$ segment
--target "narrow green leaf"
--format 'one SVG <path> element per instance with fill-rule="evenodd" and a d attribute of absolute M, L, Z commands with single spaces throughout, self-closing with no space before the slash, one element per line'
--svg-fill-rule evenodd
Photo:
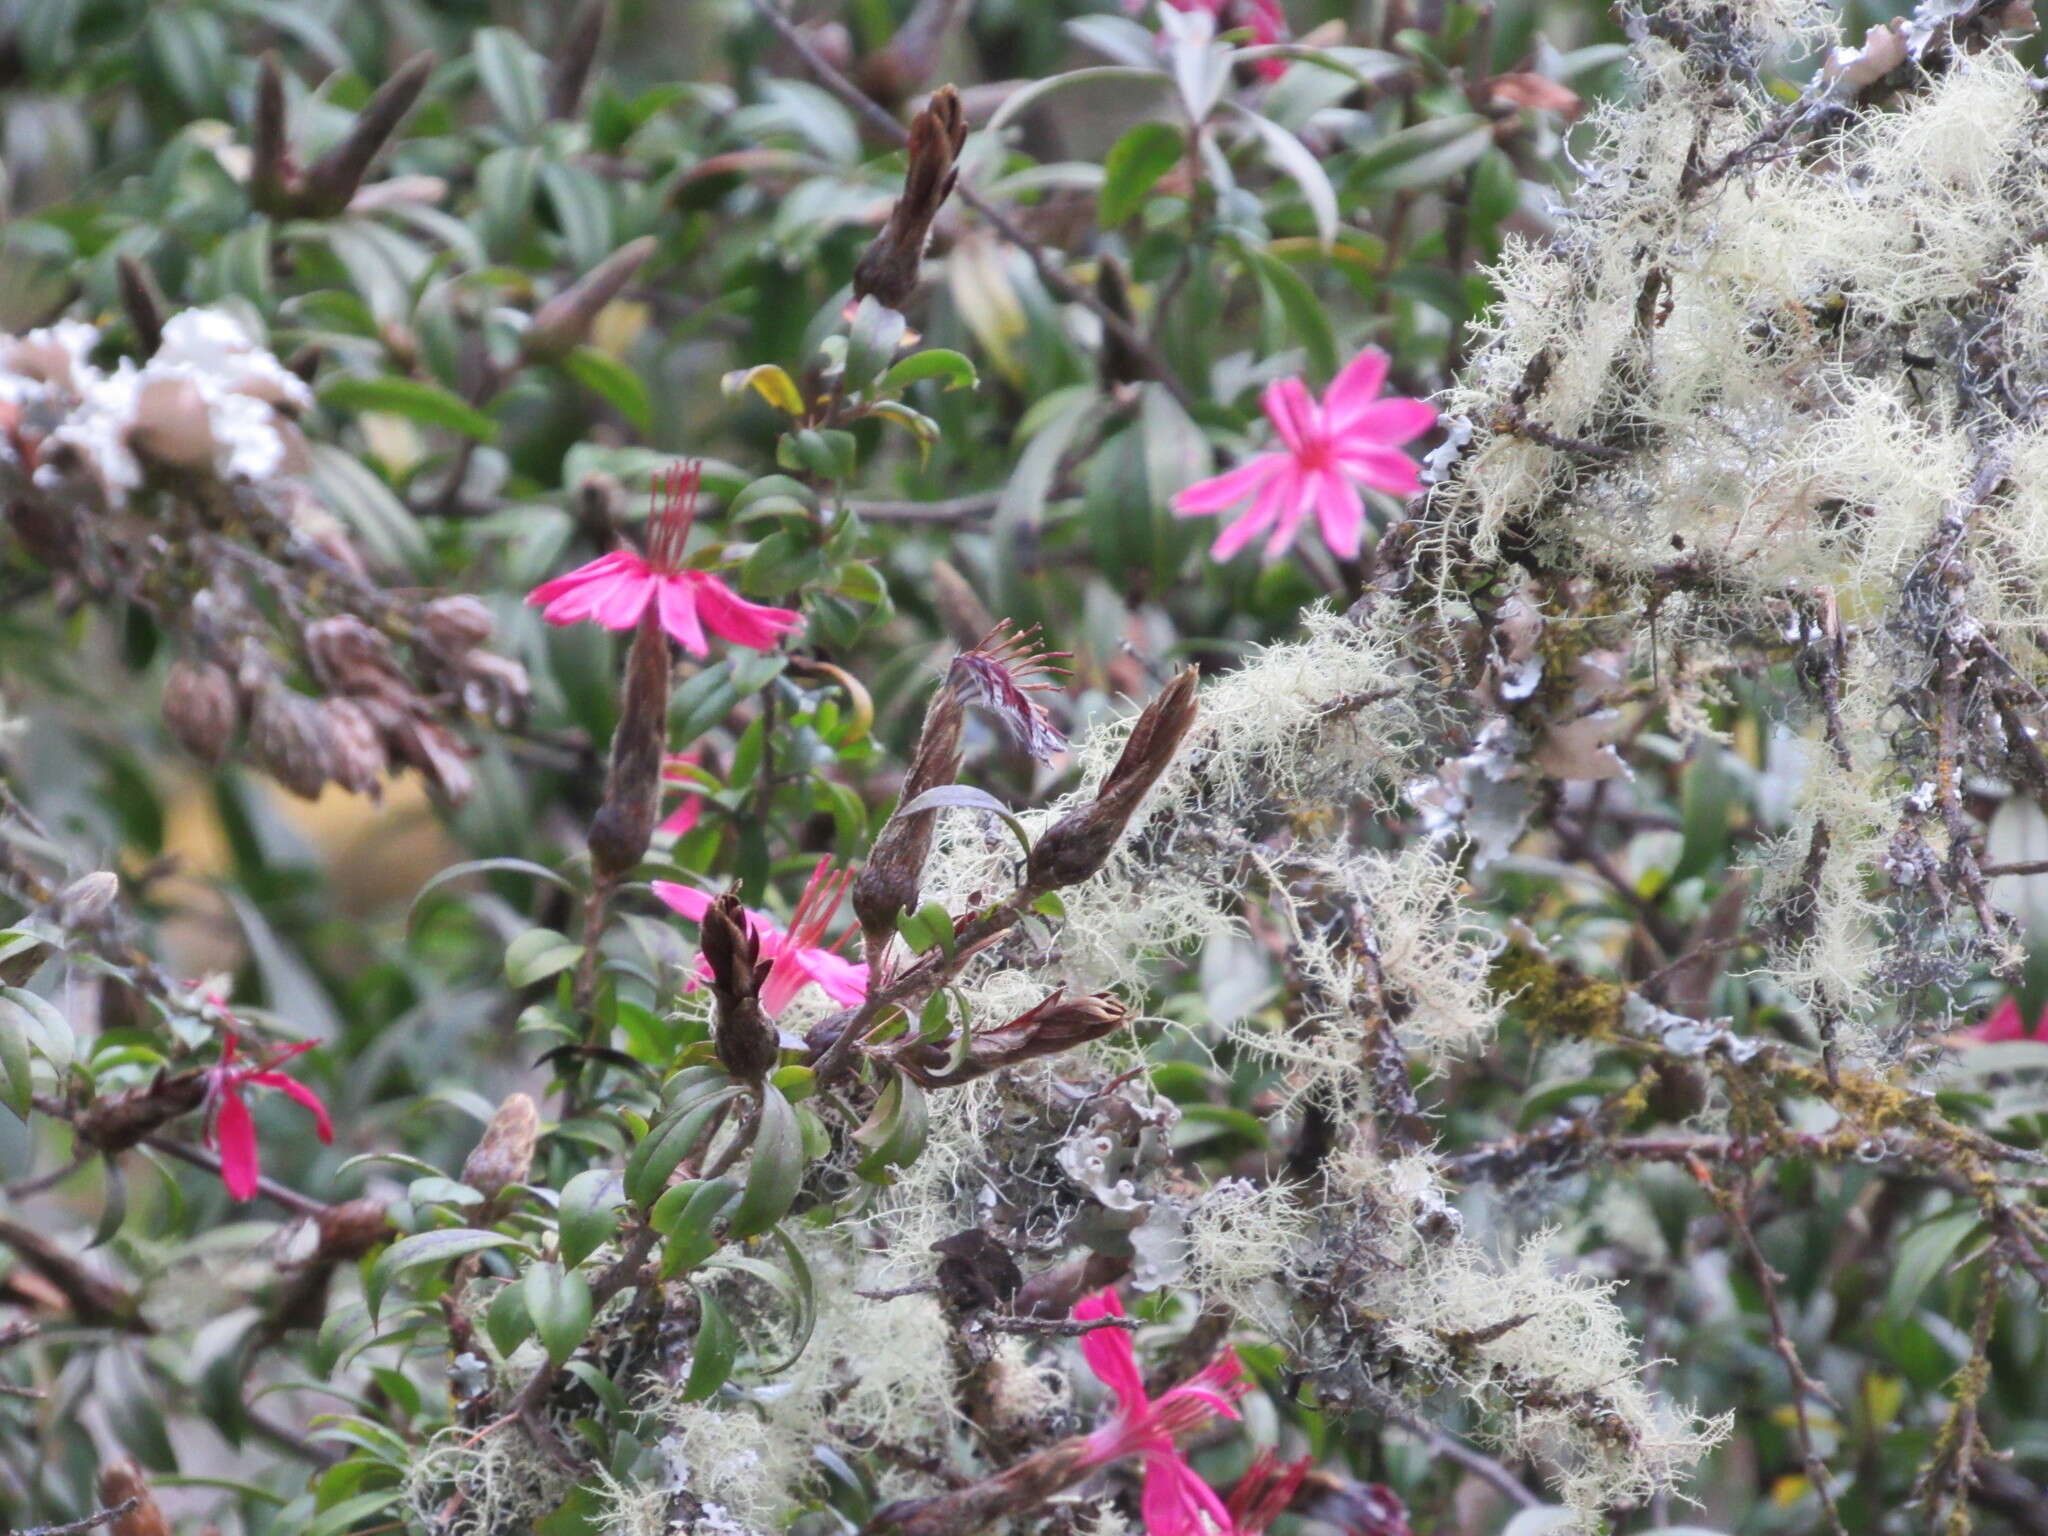
<path fill-rule="evenodd" d="M 373 411 L 394 414 L 459 433 L 481 442 L 490 442 L 498 435 L 496 422 L 439 385 L 409 378 L 351 374 L 334 378 L 323 385 L 318 392 L 320 402 L 326 407 L 357 412 Z"/>
<path fill-rule="evenodd" d="M 708 1288 L 700 1288 L 697 1292 L 700 1313 L 691 1366 L 682 1394 L 684 1401 L 700 1401 L 712 1395 L 728 1378 L 737 1355 L 738 1334 L 724 1308 Z"/>
<path fill-rule="evenodd" d="M 779 1090 L 763 1084 L 751 1156 L 740 1201 L 733 1211 L 729 1230 L 736 1239 L 758 1235 L 779 1220 L 793 1205 L 804 1173 L 802 1138 L 794 1109 Z"/>
<path fill-rule="evenodd" d="M 621 1173 L 610 1169 L 587 1169 L 568 1180 L 561 1190 L 558 1208 L 558 1229 L 563 1263 L 573 1269 L 612 1236 L 618 1225 L 619 1211 L 627 1202 Z"/>
<path fill-rule="evenodd" d="M 1184 150 L 1184 136 L 1179 126 L 1163 121 L 1140 122 L 1113 145 L 1105 158 L 1105 180 L 1098 204 L 1098 221 L 1103 228 L 1111 230 L 1136 214 L 1156 183 L 1179 162 Z"/>

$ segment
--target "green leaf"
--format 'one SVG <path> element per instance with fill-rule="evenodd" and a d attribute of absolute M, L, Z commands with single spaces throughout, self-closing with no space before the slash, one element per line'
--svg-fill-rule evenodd
<path fill-rule="evenodd" d="M 497 423 L 441 386 L 409 378 L 352 374 L 336 377 L 322 386 L 317 396 L 325 407 L 357 412 L 373 411 L 394 414 L 461 434 L 482 442 L 491 442 L 497 435 Z"/>
<path fill-rule="evenodd" d="M 76 1057 L 76 1040 L 71 1024 L 65 1014 L 46 998 L 18 986 L 0 987 L 0 1004 L 19 1010 L 26 1018 L 31 1044 L 62 1074 Z"/>
<path fill-rule="evenodd" d="M 341 1536 L 372 1516 L 382 1514 L 398 1501 L 403 1491 L 399 1486 L 344 1498 L 323 1511 L 311 1524 L 304 1527 L 304 1536 Z"/>
<path fill-rule="evenodd" d="M 455 1228 L 421 1233 L 403 1238 L 384 1250 L 370 1267 L 364 1282 L 365 1297 L 373 1320 L 378 1315 L 385 1292 L 400 1275 L 420 1267 L 442 1265 L 474 1253 L 500 1248 L 520 1249 L 524 1246 L 508 1235 L 479 1229 Z"/>
<path fill-rule="evenodd" d="M 913 953 L 924 954 L 936 948 L 950 951 L 954 935 L 953 921 L 944 907 L 935 901 L 927 901 L 916 912 L 899 915 L 895 926 Z"/>
<path fill-rule="evenodd" d="M 739 1334 L 711 1289 L 699 1288 L 696 1293 L 699 1306 L 699 1322 L 693 1349 L 692 1365 L 682 1392 L 683 1401 L 700 1401 L 712 1395 L 728 1378 L 737 1355 Z"/>
<path fill-rule="evenodd" d="M 0 1006 L 0 1080 L 0 1099 L 22 1121 L 27 1122 L 33 1094 L 33 1083 L 26 1017 L 20 1009 Z"/>
<path fill-rule="evenodd" d="M 521 1285 L 524 1303 L 537 1335 L 553 1364 L 560 1365 L 580 1345 L 589 1327 L 593 1312 L 593 1300 L 589 1284 L 580 1271 L 549 1263 L 538 1263 L 528 1268 Z"/>
<path fill-rule="evenodd" d="M 895 356 L 908 326 L 903 315 L 867 295 L 860 301 L 849 329 L 842 379 L 844 390 L 866 392 Z"/>
<path fill-rule="evenodd" d="M 899 1073 L 885 1086 L 867 1120 L 853 1132 L 853 1140 L 867 1152 L 856 1168 L 858 1175 L 872 1182 L 887 1183 L 894 1181 L 889 1169 L 908 1166 L 923 1152 L 928 1134 L 928 1111 L 924 1089 Z"/>
<path fill-rule="evenodd" d="M 1272 164 L 1298 184 L 1309 207 L 1317 229 L 1319 241 L 1326 251 L 1334 242 L 1338 231 L 1339 213 L 1336 192 L 1319 160 L 1295 135 L 1278 124 L 1233 102 L 1223 103 L 1254 131 Z"/>
<path fill-rule="evenodd" d="M 518 34 L 502 27 L 488 27 L 477 31 L 472 46 L 478 76 L 497 113 L 514 135 L 523 138 L 532 135 L 546 119 L 541 57 Z"/>
<path fill-rule="evenodd" d="M 1971 1205 L 1943 1213 L 1909 1232 L 1897 1246 L 1889 1280 L 1885 1305 L 1887 1315 L 1895 1324 L 1907 1321 L 1918 1307 L 1922 1295 L 1980 1221 L 1979 1212 Z"/>
<path fill-rule="evenodd" d="M 1159 179 L 1179 162 L 1184 150 L 1184 136 L 1179 126 L 1161 120 L 1140 123 L 1112 145 L 1105 160 L 1105 181 L 1098 205 L 1098 222 L 1106 229 L 1114 228 L 1135 214 Z"/>
<path fill-rule="evenodd" d="M 1169 77 L 1160 69 L 1123 66 L 1094 66 L 1071 71 L 1033 82 L 1005 96 L 1002 104 L 987 122 L 985 132 L 993 138 L 999 137 L 1004 127 L 1046 96 L 1077 85 L 1113 82 L 1131 84 L 1144 83 L 1159 89 L 1171 84 Z"/>
<path fill-rule="evenodd" d="M 963 388 L 972 389 L 978 386 L 978 375 L 971 361 L 961 353 L 947 348 L 929 348 L 897 360 L 881 378 L 880 387 L 886 390 L 902 390 L 913 384 L 932 379 L 943 380 L 946 391 Z"/>
<path fill-rule="evenodd" d="M 765 1083 L 760 1090 L 760 1102 L 750 1161 L 740 1199 L 732 1215 L 729 1230 L 735 1239 L 754 1236 L 768 1229 L 788 1211 L 796 1198 L 804 1170 L 802 1138 L 794 1109 L 780 1091 Z"/>
<path fill-rule="evenodd" d="M 513 987 L 524 987 L 558 974 L 576 965 L 584 954 L 584 947 L 555 930 L 540 928 L 522 933 L 507 946 L 505 954 L 505 976 Z"/>
<path fill-rule="evenodd" d="M 527 1309 L 524 1286 L 520 1283 L 508 1283 L 499 1288 L 485 1309 L 485 1332 L 493 1347 L 501 1357 L 508 1357 L 533 1331 L 533 1321 Z"/>
<path fill-rule="evenodd" d="M 649 1215 L 649 1223 L 666 1238 L 662 1271 L 665 1277 L 682 1273 L 707 1261 L 720 1247 L 712 1227 L 740 1190 L 731 1179 L 721 1178 L 685 1181 L 665 1190 Z"/>
<path fill-rule="evenodd" d="M 660 1198 L 671 1174 L 709 1131 L 717 1114 L 743 1090 L 728 1079 L 723 1085 L 693 1096 L 660 1120 L 629 1156 L 622 1179 L 626 1194 L 636 1206 L 647 1208 Z"/>
<path fill-rule="evenodd" d="M 562 362 L 563 369 L 580 384 L 609 403 L 641 433 L 651 433 L 653 416 L 649 392 L 638 374 L 627 364 L 593 347 L 583 346 L 575 349 Z"/>
<path fill-rule="evenodd" d="M 1307 352 L 1312 370 L 1326 381 L 1334 375 L 1337 367 L 1336 348 L 1326 309 L 1305 280 L 1290 267 L 1267 252 L 1247 245 L 1240 247 L 1259 280 L 1263 292 L 1270 296 Z"/>
<path fill-rule="evenodd" d="M 611 1237 L 617 1228 L 620 1210 L 627 1202 L 621 1173 L 610 1169 L 592 1168 L 574 1175 L 562 1188 L 558 1208 L 558 1228 L 562 1262 L 573 1269 Z"/>
<path fill-rule="evenodd" d="M 408 913 L 408 925 L 417 913 L 425 897 L 440 886 L 469 875 L 498 872 L 525 874 L 548 882 L 573 895 L 575 887 L 565 876 L 540 864 L 510 856 L 465 861 L 439 871 L 420 885 Z"/>
<path fill-rule="evenodd" d="M 1382 138 L 1362 150 L 1352 165 L 1346 182 L 1354 192 L 1388 192 L 1436 185 L 1456 174 L 1484 154 L 1493 142 L 1493 124 L 1477 114 L 1468 113 L 1427 121 Z"/>

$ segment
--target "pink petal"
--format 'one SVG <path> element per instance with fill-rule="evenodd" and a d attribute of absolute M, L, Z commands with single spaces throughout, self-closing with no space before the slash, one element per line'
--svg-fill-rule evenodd
<path fill-rule="evenodd" d="M 561 594 L 543 608 L 542 617 L 551 624 L 562 625 L 589 620 L 616 631 L 634 628 L 655 594 L 657 579 L 643 569 L 621 568 L 611 573 L 588 580 Z"/>
<path fill-rule="evenodd" d="M 1127 1419 L 1145 1414 L 1149 1406 L 1130 1333 L 1121 1327 L 1103 1327 L 1081 1335 L 1081 1351 L 1090 1369 L 1111 1391 L 1118 1402 L 1120 1414 Z M 1113 1288 L 1105 1288 L 1075 1305 L 1071 1314 L 1076 1321 L 1088 1321 L 1104 1317 L 1124 1317 L 1125 1311 Z"/>
<path fill-rule="evenodd" d="M 684 573 L 694 586 L 698 611 L 706 628 L 733 643 L 764 651 L 775 647 L 783 636 L 803 623 L 801 615 L 793 611 L 749 602 L 739 597 L 717 577 L 704 572 Z"/>
<path fill-rule="evenodd" d="M 1388 355 L 1376 347 L 1367 347 L 1338 373 L 1324 396 L 1324 409 L 1333 431 L 1342 432 L 1361 411 L 1377 400 L 1384 386 L 1389 364 Z"/>
<path fill-rule="evenodd" d="M 314 1091 L 282 1073 L 265 1071 L 250 1075 L 249 1080 L 279 1090 L 312 1113 L 316 1122 L 316 1132 L 323 1144 L 331 1144 L 334 1138 L 332 1122 L 324 1104 Z"/>
<path fill-rule="evenodd" d="M 1224 528 L 1212 545 L 1212 557 L 1220 561 L 1231 559 L 1254 538 L 1272 526 L 1282 507 L 1292 494 L 1291 488 L 1297 479 L 1291 460 L 1283 460 L 1282 466 L 1259 491 L 1250 509 L 1238 519 Z"/>
<path fill-rule="evenodd" d="M 1265 558 L 1270 561 L 1278 558 L 1293 540 L 1302 518 L 1317 500 L 1320 475 L 1315 473 L 1297 473 L 1285 478 L 1286 496 L 1280 503 L 1273 533 L 1266 543 Z"/>
<path fill-rule="evenodd" d="M 613 576 L 634 563 L 636 558 L 629 552 L 621 550 L 609 553 L 539 585 L 530 592 L 526 600 L 530 605 L 544 606 L 593 582 Z"/>
<path fill-rule="evenodd" d="M 1320 434 L 1321 421 L 1320 413 L 1304 383 L 1298 377 L 1276 381 L 1267 387 L 1262 398 L 1263 407 L 1288 449 L 1298 455 Z"/>
<path fill-rule="evenodd" d="M 1147 1536 L 1209 1536 L 1209 1532 L 1228 1533 L 1233 1529 L 1225 1504 L 1175 1449 L 1168 1449 L 1147 1455 L 1140 1509 Z"/>
<path fill-rule="evenodd" d="M 802 962 L 801 951 L 785 948 L 774 959 L 760 993 L 761 1008 L 772 1018 L 779 1015 L 810 982 L 811 978 Z"/>
<path fill-rule="evenodd" d="M 1338 464 L 1355 479 L 1370 488 L 1402 496 L 1414 495 L 1420 489 L 1419 466 L 1404 453 L 1392 448 L 1356 447 L 1343 450 L 1338 457 Z"/>
<path fill-rule="evenodd" d="M 657 833 L 680 838 L 693 830 L 700 818 L 702 806 L 701 799 L 697 794 L 692 793 L 685 796 L 676 808 L 657 825 Z"/>
<path fill-rule="evenodd" d="M 715 899 L 711 893 L 675 882 L 656 880 L 650 885 L 655 895 L 673 910 L 693 922 L 701 922 Z"/>
<path fill-rule="evenodd" d="M 1360 552 L 1364 522 L 1364 507 L 1359 492 L 1341 472 L 1325 471 L 1315 477 L 1318 484 L 1316 506 L 1319 525 L 1325 542 L 1333 553 L 1344 559 L 1356 559 Z"/>
<path fill-rule="evenodd" d="M 1351 418 L 1334 426 L 1338 452 L 1345 452 L 1354 444 L 1361 446 L 1391 446 L 1404 443 L 1429 430 L 1436 422 L 1438 413 L 1435 406 L 1426 401 L 1407 397 L 1389 397 L 1367 405 Z"/>
<path fill-rule="evenodd" d="M 1225 510 L 1257 492 L 1278 469 L 1288 461 L 1285 455 L 1262 454 L 1231 470 L 1189 486 L 1174 497 L 1170 506 L 1176 515 L 1185 517 L 1215 514 Z"/>
<path fill-rule="evenodd" d="M 699 614 L 694 587 L 683 578 L 669 577 L 661 580 L 658 591 L 659 616 L 662 629 L 691 655 L 701 657 L 708 655 L 708 646 Z"/>
<path fill-rule="evenodd" d="M 804 962 L 812 978 L 835 1003 L 845 1006 L 860 1003 L 866 998 L 869 978 L 868 967 L 863 963 L 850 961 L 830 951 L 814 949 L 805 952 Z"/>
<path fill-rule="evenodd" d="M 230 1084 L 222 1087 L 218 1100 L 214 1136 L 220 1158 L 222 1181 L 232 1198 L 238 1201 L 248 1201 L 257 1193 L 259 1178 L 259 1158 L 253 1118 L 237 1087 Z"/>

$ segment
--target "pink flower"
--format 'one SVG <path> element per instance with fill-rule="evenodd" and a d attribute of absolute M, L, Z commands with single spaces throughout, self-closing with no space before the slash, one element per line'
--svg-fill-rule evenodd
<path fill-rule="evenodd" d="M 1054 690 L 1070 671 L 1063 664 L 1072 653 L 1042 651 L 1039 625 L 1016 631 L 1006 618 L 973 648 L 959 652 L 949 667 L 948 683 L 961 703 L 978 706 L 989 712 L 1013 743 L 1043 763 L 1065 749 L 1066 740 L 1034 694 Z"/>
<path fill-rule="evenodd" d="M 1305 1457 L 1283 1464 L 1271 1450 L 1262 1450 L 1233 1488 L 1227 1502 L 1233 1536 L 1259 1536 L 1292 1504 L 1312 1465 L 1313 1458 Z"/>
<path fill-rule="evenodd" d="M 254 1121 L 243 1095 L 249 1085 L 277 1088 L 314 1115 L 317 1135 L 324 1144 L 333 1142 L 333 1126 L 324 1104 L 314 1092 L 276 1069 L 283 1063 L 313 1048 L 309 1042 L 282 1048 L 265 1061 L 250 1065 L 238 1065 L 239 1043 L 234 1033 L 226 1034 L 219 1063 L 207 1071 L 207 1113 L 203 1140 L 220 1154 L 222 1181 L 233 1199 L 246 1202 L 257 1193 L 260 1174 L 259 1155 Z"/>
<path fill-rule="evenodd" d="M 665 784 L 685 786 L 676 806 L 657 826 L 657 833 L 679 838 L 693 830 L 701 816 L 702 796 L 699 780 L 689 771 L 700 765 L 700 755 L 697 751 L 669 756 L 664 760 L 661 777 Z"/>
<path fill-rule="evenodd" d="M 860 1003 L 867 994 L 868 967 L 848 960 L 820 942 L 854 874 L 851 870 L 832 872 L 830 858 L 821 859 L 810 877 L 785 930 L 766 914 L 748 909 L 748 924 L 771 968 L 761 991 L 761 1004 L 770 1016 L 779 1015 L 806 986 L 815 983 L 836 1003 L 845 1006 Z M 710 893 L 674 882 L 656 881 L 651 888 L 664 903 L 689 920 L 700 924 L 715 898 Z M 696 975 L 708 980 L 709 968 L 700 956 Z"/>
<path fill-rule="evenodd" d="M 1233 1402 L 1247 1390 L 1235 1352 L 1226 1350 L 1189 1380 L 1153 1399 L 1147 1395 L 1128 1330 L 1113 1326 L 1094 1329 L 1081 1337 L 1081 1348 L 1089 1368 L 1109 1388 L 1117 1403 L 1116 1417 L 1088 1437 L 1091 1463 L 1100 1466 L 1135 1454 L 1145 1459 L 1141 1507 L 1147 1536 L 1227 1536 L 1233 1529 L 1230 1511 L 1175 1447 L 1176 1437 L 1202 1427 L 1215 1417 L 1238 1418 Z M 1074 1305 L 1072 1315 L 1077 1322 L 1126 1315 L 1114 1288 L 1106 1288 Z"/>
<path fill-rule="evenodd" d="M 1962 1032 L 1964 1038 L 1976 1043 L 2001 1043 L 2021 1041 L 2034 1041 L 2048 1043 L 2048 1007 L 2044 1009 L 2031 1029 L 2026 1026 L 2016 999 L 2008 995 L 1981 1024 Z"/>
<path fill-rule="evenodd" d="M 1183 12 L 1204 11 L 1215 17 L 1218 30 L 1246 29 L 1251 33 L 1251 46 L 1265 46 L 1286 42 L 1288 34 L 1287 20 L 1280 0 L 1165 0 L 1175 9 Z M 1271 81 L 1286 73 L 1287 61 L 1280 57 L 1258 59 L 1253 66 L 1260 78 Z M 1131 0 L 1128 8 L 1136 12 L 1145 8 L 1145 0 Z"/>
<path fill-rule="evenodd" d="M 1398 447 L 1426 431 L 1436 422 L 1436 409 L 1425 401 L 1404 397 L 1380 398 L 1389 360 L 1378 348 L 1368 348 L 1339 373 L 1319 405 L 1299 378 L 1278 381 L 1268 387 L 1261 402 L 1283 445 L 1219 475 L 1189 487 L 1174 498 L 1173 509 L 1180 517 L 1220 514 L 1249 498 L 1251 508 L 1222 531 L 1211 548 L 1215 559 L 1229 559 L 1260 533 L 1271 530 L 1265 557 L 1276 558 L 1292 539 L 1303 516 L 1313 507 L 1326 545 L 1342 559 L 1358 557 L 1365 518 L 1360 486 L 1401 496 L 1414 495 L 1420 488 L 1418 464 Z"/>
<path fill-rule="evenodd" d="M 588 619 L 612 630 L 633 630 L 651 604 L 656 605 L 662 630 L 694 656 L 707 655 L 706 630 L 735 644 L 766 651 L 802 622 L 798 612 L 746 602 L 713 573 L 684 566 L 685 548 L 695 511 L 702 464 L 693 462 L 671 466 L 664 479 L 664 498 L 651 520 L 647 554 L 619 549 L 535 588 L 528 598 L 550 624 L 564 625 Z"/>

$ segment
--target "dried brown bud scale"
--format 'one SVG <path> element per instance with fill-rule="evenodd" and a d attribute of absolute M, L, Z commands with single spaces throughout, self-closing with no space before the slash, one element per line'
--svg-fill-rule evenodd
<path fill-rule="evenodd" d="M 1097 874 L 1108 860 L 1149 791 L 1165 771 L 1194 722 L 1197 712 L 1197 673 L 1189 667 L 1177 675 L 1139 715 L 1119 759 L 1106 776 L 1091 803 L 1068 813 L 1046 830 L 1031 851 L 1027 880 L 1033 890 L 1054 890 L 1076 884 Z"/>
<path fill-rule="evenodd" d="M 615 729 L 604 799 L 593 819 L 587 841 L 598 878 L 615 881 L 630 872 L 646 854 L 659 818 L 662 763 L 666 751 L 670 664 L 668 644 L 652 606 L 637 629 L 627 662 L 620 718 Z"/>
<path fill-rule="evenodd" d="M 901 310 L 914 292 L 934 220 L 957 180 L 957 158 L 968 134 L 964 110 L 954 86 L 942 86 L 910 125 L 904 188 L 884 227 L 856 265 L 852 285 L 856 299 L 871 296 L 888 308 Z"/>
<path fill-rule="evenodd" d="M 525 1182 L 530 1173 L 539 1131 L 539 1114 L 533 1098 L 524 1093 L 514 1093 L 504 1100 L 462 1166 L 462 1181 L 491 1201 L 511 1185 Z"/>

